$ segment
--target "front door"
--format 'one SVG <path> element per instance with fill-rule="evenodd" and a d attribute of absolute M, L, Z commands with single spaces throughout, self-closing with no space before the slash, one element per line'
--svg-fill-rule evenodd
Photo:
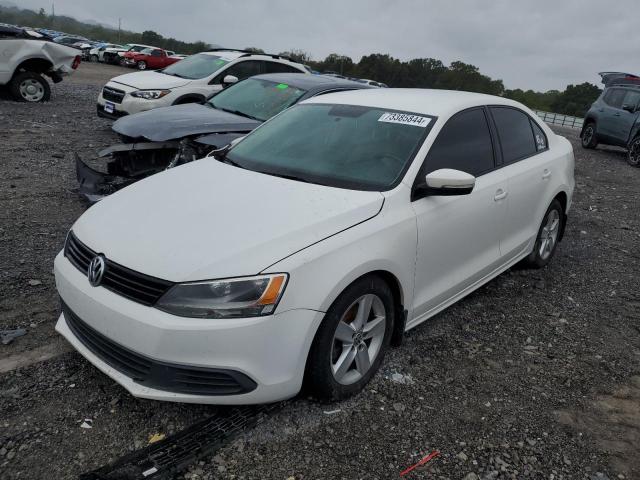
<path fill-rule="evenodd" d="M 507 181 L 501 169 L 496 169 L 493 145 L 485 111 L 482 107 L 463 111 L 451 118 L 440 132 L 428 154 L 418 176 L 417 182 L 423 181 L 425 175 L 441 168 L 457 169 L 476 176 L 476 184 L 471 194 L 456 196 L 430 196 L 416 200 L 412 204 L 416 216 L 418 237 L 417 243 L 414 302 L 414 320 L 426 315 L 451 298 L 485 276 L 496 267 L 500 259 L 499 243 L 502 224 L 507 208 Z"/>

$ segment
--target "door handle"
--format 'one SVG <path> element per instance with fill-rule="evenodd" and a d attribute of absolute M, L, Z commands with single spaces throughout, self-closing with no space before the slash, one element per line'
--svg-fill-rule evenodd
<path fill-rule="evenodd" d="M 499 201 L 504 199 L 508 196 L 508 192 L 501 189 L 498 189 L 494 197 L 494 201 Z"/>
<path fill-rule="evenodd" d="M 604 112 L 604 108 L 601 108 L 597 110 L 600 112 Z"/>
<path fill-rule="evenodd" d="M 618 112 L 614 114 L 614 116 L 619 117 L 620 117 L 621 114 Z"/>
<path fill-rule="evenodd" d="M 549 179 L 550 178 L 552 174 L 550 170 L 549 169 L 545 169 L 542 175 L 542 179 L 545 180 Z"/>

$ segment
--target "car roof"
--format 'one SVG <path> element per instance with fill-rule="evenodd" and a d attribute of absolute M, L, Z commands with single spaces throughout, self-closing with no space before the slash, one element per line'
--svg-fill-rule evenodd
<path fill-rule="evenodd" d="M 257 58 L 261 60 L 266 59 L 266 60 L 277 61 L 297 65 L 304 68 L 303 64 L 294 61 L 284 56 L 278 55 L 274 55 L 267 53 L 261 53 L 239 50 L 213 49 L 197 53 L 199 54 L 203 54 L 221 57 L 229 61 L 235 60 L 241 57 L 250 57 L 254 59 Z"/>
<path fill-rule="evenodd" d="M 441 117 L 448 117 L 461 110 L 477 106 L 488 105 L 504 105 L 525 109 L 526 107 L 517 102 L 497 96 L 460 91 L 429 89 L 391 88 L 372 88 L 353 91 L 332 93 L 304 101 L 307 103 L 331 103 L 366 106 L 385 109 L 405 111 Z"/>
<path fill-rule="evenodd" d="M 309 91 L 323 90 L 333 88 L 345 88 L 362 89 L 371 88 L 367 85 L 333 77 L 328 77 L 310 74 L 309 73 L 275 73 L 258 75 L 250 78 L 269 80 L 268 81 L 287 84 L 293 87 Z"/>

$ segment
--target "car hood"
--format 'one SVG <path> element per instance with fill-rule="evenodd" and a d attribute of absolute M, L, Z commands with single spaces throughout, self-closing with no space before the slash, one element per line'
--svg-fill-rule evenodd
<path fill-rule="evenodd" d="M 138 89 L 170 89 L 186 85 L 191 81 L 189 80 L 165 74 L 155 71 L 143 71 L 141 72 L 130 73 L 114 77 L 111 81 L 132 87 Z"/>
<path fill-rule="evenodd" d="M 256 128 L 261 122 L 198 104 L 186 104 L 159 108 L 123 117 L 114 122 L 112 127 L 115 132 L 133 138 L 143 137 L 152 141 L 165 141 L 198 134 L 236 132 L 248 132 Z"/>
<path fill-rule="evenodd" d="M 285 257 L 377 215 L 381 210 L 384 200 L 382 193 L 341 189 L 294 181 L 255 172 L 224 164 L 212 158 L 205 158 L 149 177 L 108 197 L 90 208 L 74 223 L 73 230 L 83 243 L 117 263 L 142 273 L 176 282 L 253 275 L 257 274 Z"/>

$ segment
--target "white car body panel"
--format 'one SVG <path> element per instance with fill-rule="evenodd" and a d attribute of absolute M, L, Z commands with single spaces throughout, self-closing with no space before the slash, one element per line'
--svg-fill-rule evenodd
<path fill-rule="evenodd" d="M 0 85 L 4 85 L 10 81 L 19 65 L 25 61 L 31 59 L 43 59 L 51 62 L 52 66 L 51 70 L 62 76 L 70 75 L 73 71 L 72 66 L 75 58 L 79 55 L 79 51 L 73 48 L 58 44 L 53 42 L 33 39 L 3 39 L 0 45 Z"/>
<path fill-rule="evenodd" d="M 186 79 L 164 74 L 158 71 L 146 71 L 129 73 L 115 77 L 104 86 L 118 89 L 124 91 L 125 95 L 121 103 L 117 103 L 112 107 L 117 114 L 131 114 L 171 105 L 182 97 L 196 95 L 207 98 L 224 87 L 218 83 L 211 83 L 216 77 L 224 78 L 226 70 L 235 65 L 240 61 L 249 60 L 267 61 L 289 65 L 299 69 L 301 73 L 310 74 L 302 65 L 282 60 L 278 60 L 265 55 L 253 55 L 248 58 L 242 58 L 242 52 L 228 52 L 211 52 L 230 62 L 221 69 L 203 78 L 197 79 Z M 133 97 L 131 93 L 138 90 L 161 90 L 163 89 L 170 90 L 170 93 L 158 99 L 151 100 Z M 104 110 L 106 102 L 101 89 L 97 102 L 100 109 Z"/>
<path fill-rule="evenodd" d="M 286 256 L 376 215 L 381 209 L 384 197 L 378 192 L 362 192 L 302 183 L 242 169 L 221 163 L 212 157 L 187 164 L 176 169 L 177 175 L 168 170 L 150 177 L 138 188 L 126 188 L 112 195 L 109 202 L 99 202 L 88 210 L 73 227 L 80 239 L 94 251 L 103 252 L 117 263 L 152 276 L 176 282 L 253 275 Z M 130 216 L 118 213 L 130 209 L 132 205 L 147 205 L 144 214 L 132 225 Z M 159 237 L 164 239 L 164 248 L 132 249 L 134 243 L 154 244 Z M 187 194 L 191 201 L 188 209 L 180 201 Z M 259 205 L 247 192 L 257 192 L 260 198 Z M 218 251 L 217 257 L 210 263 L 203 260 Z M 276 215 L 285 205 L 288 210 L 287 215 Z M 245 234 L 248 224 L 253 234 Z M 224 204 L 219 203 L 219 198 L 225 198 Z M 192 233 L 185 238 L 186 230 Z M 165 192 L 157 197 L 158 191 Z"/>
<path fill-rule="evenodd" d="M 203 366 L 237 369 L 258 382 L 257 390 L 238 396 L 192 396 L 146 389 L 111 368 L 85 348 L 60 319 L 56 328 L 89 360 L 137 396 L 174 401 L 229 404 L 273 401 L 294 396 L 302 383 L 307 354 L 323 315 L 343 290 L 355 280 L 371 272 L 382 272 L 398 289 L 407 317 L 406 329 L 413 328 L 503 272 L 530 253 L 544 213 L 557 194 L 565 195 L 568 212 L 574 187 L 574 159 L 570 142 L 556 135 L 529 110 L 518 103 L 501 98 L 461 92 L 375 89 L 329 94 L 305 102 L 364 105 L 436 116 L 431 130 L 400 183 L 388 192 L 370 192 L 331 188 L 259 174 L 205 159 L 150 177 L 111 196 L 89 209 L 72 228 L 75 234 L 92 249 L 135 271 L 174 281 L 191 281 L 267 273 L 288 273 L 289 281 L 274 315 L 249 319 L 205 320 L 179 317 L 132 302 L 103 288 L 90 286 L 84 273 L 78 271 L 61 253 L 55 261 L 56 280 L 61 297 L 79 317 L 116 342 L 155 359 Z M 549 150 L 478 177 L 470 195 L 445 197 L 433 196 L 411 201 L 412 184 L 432 144 L 449 117 L 462 110 L 483 105 L 509 105 L 527 112 L 547 135 Z"/>

